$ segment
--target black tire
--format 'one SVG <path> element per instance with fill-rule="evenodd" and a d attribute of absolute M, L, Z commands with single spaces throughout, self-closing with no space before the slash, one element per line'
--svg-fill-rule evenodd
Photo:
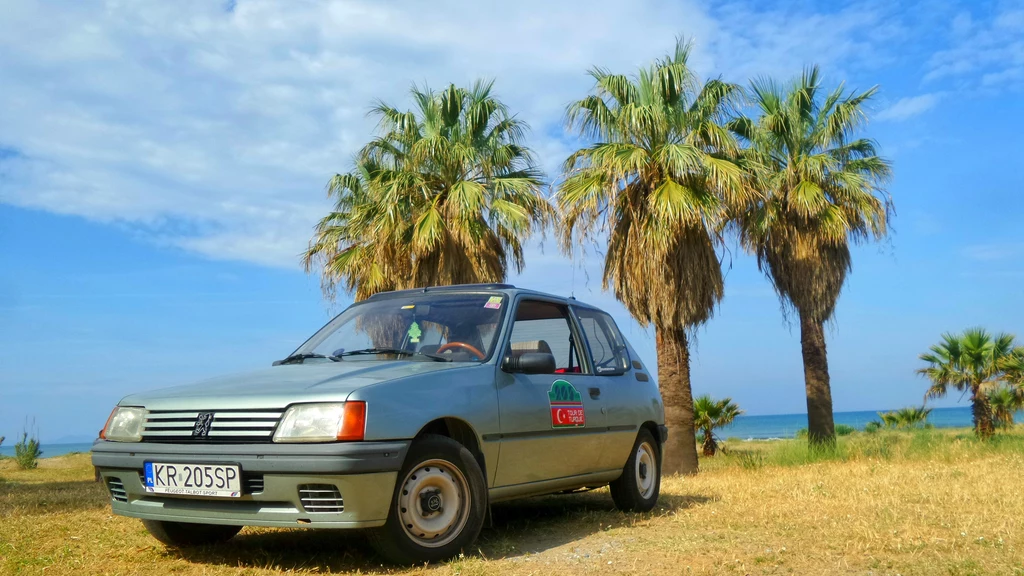
<path fill-rule="evenodd" d="M 143 524 L 152 536 L 167 546 L 182 548 L 218 544 L 228 541 L 238 533 L 242 527 L 237 526 L 189 523 L 153 520 L 142 520 Z"/>
<path fill-rule="evenodd" d="M 391 562 L 404 565 L 446 560 L 468 548 L 476 539 L 484 523 L 488 500 L 487 488 L 481 468 L 473 454 L 458 442 L 443 436 L 428 434 L 414 440 L 405 459 L 405 463 L 398 476 L 386 525 L 367 531 L 368 540 L 381 556 Z M 430 522 L 436 519 L 440 527 L 446 525 L 443 519 L 448 512 L 455 514 L 449 529 L 432 537 L 430 533 L 419 534 L 422 539 L 410 533 L 423 527 L 408 522 Z M 449 481 L 454 488 L 448 488 L 444 501 L 438 500 L 439 509 L 432 511 L 423 509 L 433 505 L 432 494 L 443 495 L 428 483 L 435 480 L 442 487 Z M 442 504 L 457 501 L 459 505 L 446 510 Z M 469 497 L 462 497 L 467 489 Z"/>
<path fill-rule="evenodd" d="M 661 453 L 660 446 L 648 429 L 641 428 L 621 476 L 610 484 L 610 490 L 614 503 L 619 510 L 630 512 L 646 512 L 652 510 L 656 504 L 660 493 L 661 469 Z M 652 480 L 653 484 L 644 485 L 646 479 Z M 646 452 L 646 457 L 641 454 L 642 447 Z M 654 465 L 649 464 L 654 460 Z"/>

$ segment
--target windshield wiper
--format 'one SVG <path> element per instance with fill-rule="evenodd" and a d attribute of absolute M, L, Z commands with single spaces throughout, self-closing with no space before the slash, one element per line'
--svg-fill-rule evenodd
<path fill-rule="evenodd" d="M 317 358 L 329 359 L 335 362 L 338 362 L 342 360 L 339 356 L 326 355 L 317 353 L 297 353 L 289 356 L 284 359 L 273 362 L 273 365 L 278 365 L 298 363 L 303 363 L 306 359 Z"/>
<path fill-rule="evenodd" d="M 420 356 L 428 358 L 435 361 L 446 362 L 450 362 L 453 360 L 444 356 L 393 348 L 368 348 L 359 350 L 345 351 L 340 356 L 361 355 L 366 355 L 387 354 L 405 356 Z"/>

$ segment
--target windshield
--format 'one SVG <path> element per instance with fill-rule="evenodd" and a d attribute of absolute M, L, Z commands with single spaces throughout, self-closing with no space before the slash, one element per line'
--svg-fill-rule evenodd
<path fill-rule="evenodd" d="M 432 361 L 441 358 L 455 362 L 480 362 L 489 358 L 495 345 L 506 297 L 499 294 L 437 294 L 423 293 L 408 296 L 369 300 L 352 305 L 297 350 L 295 354 L 314 354 L 350 361 L 410 359 Z"/>

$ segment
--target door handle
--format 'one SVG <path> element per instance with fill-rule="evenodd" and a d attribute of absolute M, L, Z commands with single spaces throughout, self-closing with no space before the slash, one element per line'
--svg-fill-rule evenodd
<path fill-rule="evenodd" d="M 600 396 L 600 388 L 594 387 L 590 387 L 589 390 L 589 394 L 591 398 L 597 400 Z"/>

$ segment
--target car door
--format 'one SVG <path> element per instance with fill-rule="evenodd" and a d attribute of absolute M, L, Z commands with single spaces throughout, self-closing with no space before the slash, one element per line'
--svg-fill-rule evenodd
<path fill-rule="evenodd" d="M 599 394 L 592 397 L 587 385 L 590 378 L 580 360 L 582 338 L 572 320 L 567 306 L 558 302 L 524 298 L 518 301 L 505 351 L 507 355 L 520 355 L 526 353 L 548 353 L 554 355 L 556 368 L 551 374 L 531 374 L 499 372 L 497 380 L 501 436 L 501 445 L 495 486 L 507 486 L 579 475 L 597 471 L 605 421 Z"/>
<path fill-rule="evenodd" d="M 589 387 L 599 389 L 606 420 L 607 431 L 603 436 L 602 447 L 597 465 L 602 470 L 620 469 L 628 458 L 636 437 L 639 425 L 643 422 L 649 407 L 645 405 L 649 398 L 638 389 L 637 380 L 630 370 L 631 362 L 626 344 L 614 321 L 608 314 L 596 309 L 582 306 L 573 306 L 572 310 L 585 340 L 589 363 L 593 366 L 593 381 Z"/>

